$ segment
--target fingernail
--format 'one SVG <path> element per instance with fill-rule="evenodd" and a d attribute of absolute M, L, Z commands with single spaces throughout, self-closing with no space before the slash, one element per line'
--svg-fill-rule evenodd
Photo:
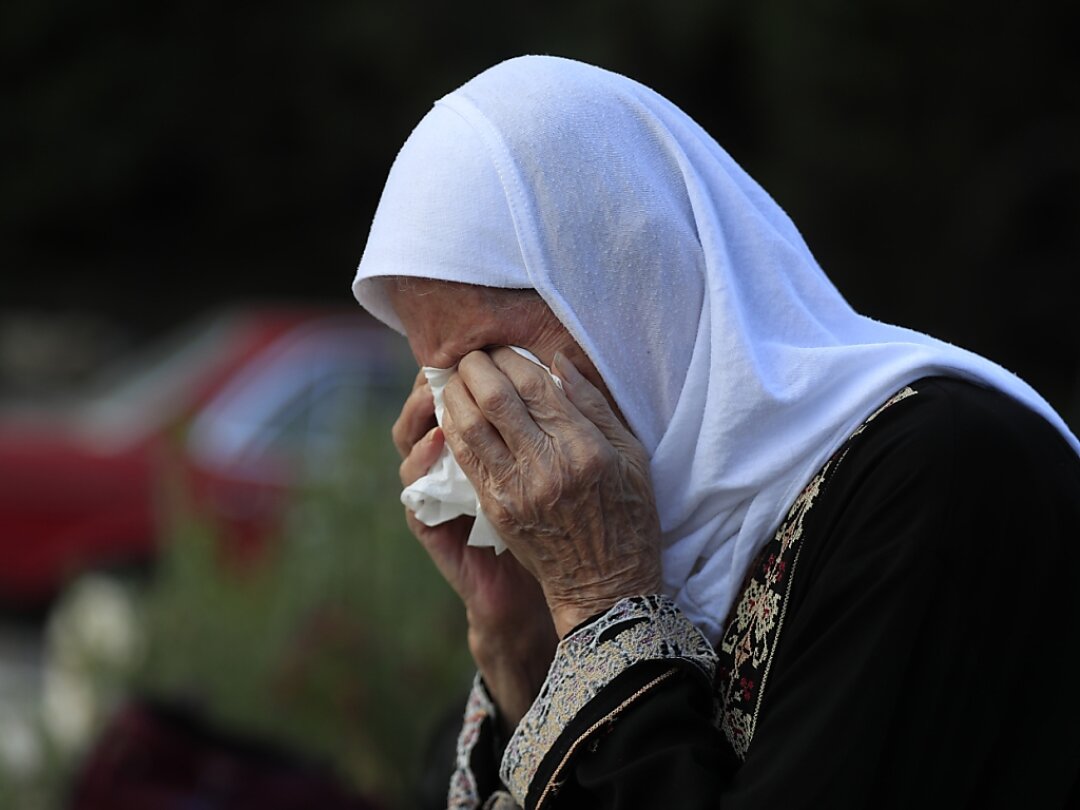
<path fill-rule="evenodd" d="M 572 377 L 576 379 L 580 375 L 576 368 L 561 350 L 557 350 L 554 355 L 552 361 L 552 366 L 561 378 Z"/>

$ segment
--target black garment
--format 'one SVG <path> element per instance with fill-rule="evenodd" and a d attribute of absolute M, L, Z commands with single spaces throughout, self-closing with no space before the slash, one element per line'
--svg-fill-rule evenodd
<path fill-rule="evenodd" d="M 711 685 L 679 662 L 648 662 L 623 673 L 572 720 L 554 748 L 572 753 L 544 807 L 625 810 L 632 808 L 910 808 L 914 807 L 1057 808 L 1080 805 L 1080 458 L 1047 422 L 1004 395 L 960 381 L 935 378 L 912 384 L 917 393 L 887 409 L 839 451 L 803 521 L 798 562 L 782 592 L 783 627 L 772 655 L 752 737 L 742 761 L 714 722 Z M 585 732 L 664 669 L 678 671 L 593 732 Z M 539 769 L 525 804 L 532 807 L 553 764 L 549 755 Z M 734 666 L 731 654 L 721 651 L 721 674 Z M 777 549 L 765 548 L 755 575 Z"/>

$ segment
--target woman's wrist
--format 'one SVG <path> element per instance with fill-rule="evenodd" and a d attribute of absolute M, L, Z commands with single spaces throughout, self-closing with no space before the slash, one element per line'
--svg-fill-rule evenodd
<path fill-rule="evenodd" d="M 501 640 L 470 625 L 469 634 L 470 651 L 492 699 L 498 707 L 507 733 L 511 732 L 531 705 L 544 681 L 558 640 L 553 631 L 534 637 L 530 644 L 521 644 L 527 633 L 519 633 Z"/>
<path fill-rule="evenodd" d="M 605 589 L 607 593 L 602 593 L 597 590 L 593 596 L 588 596 L 579 590 L 573 599 L 562 601 L 548 597 L 549 608 L 558 638 L 562 639 L 581 624 L 604 613 L 624 598 L 649 595 L 661 592 L 661 585 L 658 575 L 649 570 L 626 582 L 616 589 Z"/>
<path fill-rule="evenodd" d="M 558 637 L 561 641 L 576 628 L 591 619 L 603 613 L 619 601 L 618 599 L 594 603 L 588 607 L 576 606 L 569 606 L 565 609 L 552 611 L 553 620 Z"/>

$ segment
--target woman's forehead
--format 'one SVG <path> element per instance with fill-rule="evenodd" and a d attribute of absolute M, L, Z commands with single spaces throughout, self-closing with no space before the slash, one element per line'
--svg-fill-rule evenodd
<path fill-rule="evenodd" d="M 393 276 L 383 279 L 385 293 L 400 316 L 402 310 L 436 312 L 440 310 L 451 310 L 454 314 L 462 316 L 475 316 L 481 313 L 496 313 L 517 307 L 546 306 L 537 292 L 531 289 L 498 288 L 422 277 Z"/>
<path fill-rule="evenodd" d="M 454 364 L 465 352 L 493 345 L 520 345 L 541 337 L 550 327 L 550 311 L 534 291 L 508 290 L 422 278 L 393 278 L 384 281 L 386 295 L 403 328 L 419 364 L 445 367 Z"/>

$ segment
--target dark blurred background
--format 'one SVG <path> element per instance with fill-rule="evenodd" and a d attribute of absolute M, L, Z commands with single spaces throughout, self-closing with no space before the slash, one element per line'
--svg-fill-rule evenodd
<path fill-rule="evenodd" d="M 790 211 L 825 268 L 857 307 L 879 318 L 918 327 L 991 356 L 1036 384 L 1075 425 L 1080 423 L 1080 342 L 1074 318 L 1080 239 L 1080 121 L 1077 4 L 1038 0 L 1029 3 L 849 2 L 845 0 L 761 0 L 752 4 L 703 0 L 473 4 L 426 2 L 165 2 L 32 0 L 0 9 L 4 113 L 0 122 L 0 265 L 5 279 L 0 311 L 104 314 L 128 336 L 159 331 L 214 303 L 247 297 L 348 300 L 348 288 L 386 172 L 400 144 L 433 100 L 500 59 L 527 52 L 557 54 L 590 61 L 637 78 L 666 94 L 700 121 Z"/>

